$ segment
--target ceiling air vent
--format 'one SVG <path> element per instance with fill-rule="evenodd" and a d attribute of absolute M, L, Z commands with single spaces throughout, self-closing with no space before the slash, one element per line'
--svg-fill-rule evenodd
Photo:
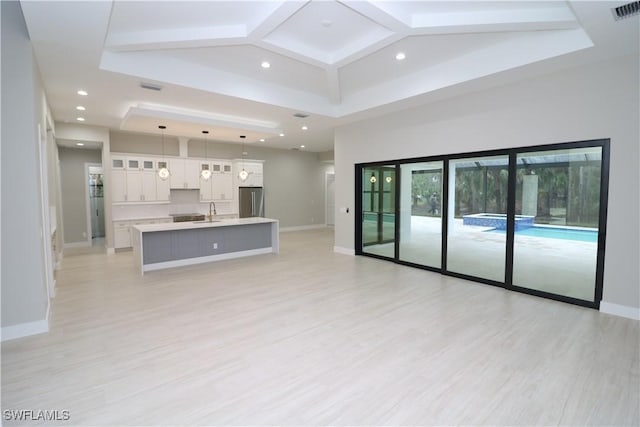
<path fill-rule="evenodd" d="M 157 91 L 161 91 L 162 90 L 162 86 L 150 83 L 145 82 L 141 82 L 140 85 L 141 88 L 151 90 Z"/>
<path fill-rule="evenodd" d="M 297 113 L 293 114 L 294 117 L 301 118 L 306 118 L 310 115 L 302 113 L 301 113 Z"/>
<path fill-rule="evenodd" d="M 640 1 L 635 1 L 612 9 L 612 12 L 615 20 L 617 21 L 640 14 Z"/>

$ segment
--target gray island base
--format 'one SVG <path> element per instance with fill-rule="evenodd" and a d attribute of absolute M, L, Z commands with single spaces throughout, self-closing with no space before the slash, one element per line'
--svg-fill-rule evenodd
<path fill-rule="evenodd" d="M 243 218 L 213 221 L 138 225 L 132 227 L 132 241 L 134 254 L 139 271 L 143 274 L 148 271 L 256 255 L 270 253 L 279 253 L 279 224 L 277 220 L 265 218 Z"/>

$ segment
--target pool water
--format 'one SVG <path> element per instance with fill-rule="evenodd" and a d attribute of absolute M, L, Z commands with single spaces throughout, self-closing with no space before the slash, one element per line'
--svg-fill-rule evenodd
<path fill-rule="evenodd" d="M 556 227 L 546 227 L 535 226 L 516 231 L 516 235 L 539 237 L 578 241 L 597 243 L 598 234 L 597 230 L 586 230 L 570 228 Z M 505 233 L 505 230 L 493 229 L 487 231 L 494 232 Z"/>

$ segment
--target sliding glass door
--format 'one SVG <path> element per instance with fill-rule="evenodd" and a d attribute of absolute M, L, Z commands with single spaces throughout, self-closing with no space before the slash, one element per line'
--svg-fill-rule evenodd
<path fill-rule="evenodd" d="M 388 257 L 394 257 L 395 227 L 395 214 L 396 192 L 395 165 L 384 165 L 364 168 L 361 176 L 362 184 L 362 240 L 363 252 Z"/>
<path fill-rule="evenodd" d="M 507 210 L 508 155 L 457 159 L 449 161 L 449 206 L 447 254 L 447 271 L 504 283 L 505 273 Z"/>
<path fill-rule="evenodd" d="M 526 152 L 517 154 L 516 215 L 526 220 L 520 227 L 516 227 L 514 239 L 513 285 L 587 301 L 593 301 L 596 288 L 596 271 L 600 225 L 602 157 L 602 147 L 590 147 L 563 150 Z"/>
<path fill-rule="evenodd" d="M 442 226 L 442 185 L 443 161 L 402 164 L 400 168 L 401 176 L 400 187 L 400 222 L 399 259 L 408 263 L 437 268 L 441 268 Z"/>
<path fill-rule="evenodd" d="M 356 166 L 357 196 L 356 253 L 387 258 L 396 262 L 540 296 L 597 308 L 602 297 L 607 200 L 609 139 L 533 147 L 528 147 L 394 161 Z"/>

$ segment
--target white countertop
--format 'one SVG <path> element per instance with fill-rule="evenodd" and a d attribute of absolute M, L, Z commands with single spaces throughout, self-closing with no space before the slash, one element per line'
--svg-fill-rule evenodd
<path fill-rule="evenodd" d="M 172 217 L 170 216 L 154 216 L 156 217 L 148 216 L 144 216 L 146 217 L 141 217 L 123 218 L 113 219 L 113 222 L 124 222 L 141 221 L 162 220 L 168 220 L 172 221 Z"/>
<path fill-rule="evenodd" d="M 279 220 L 259 217 L 255 217 L 251 218 L 227 219 L 220 219 L 210 222 L 206 220 L 203 222 L 188 222 L 166 223 L 153 224 L 135 225 L 131 227 L 143 233 L 148 232 L 167 231 L 178 230 L 204 228 L 232 226 L 267 223 L 277 223 Z"/>

